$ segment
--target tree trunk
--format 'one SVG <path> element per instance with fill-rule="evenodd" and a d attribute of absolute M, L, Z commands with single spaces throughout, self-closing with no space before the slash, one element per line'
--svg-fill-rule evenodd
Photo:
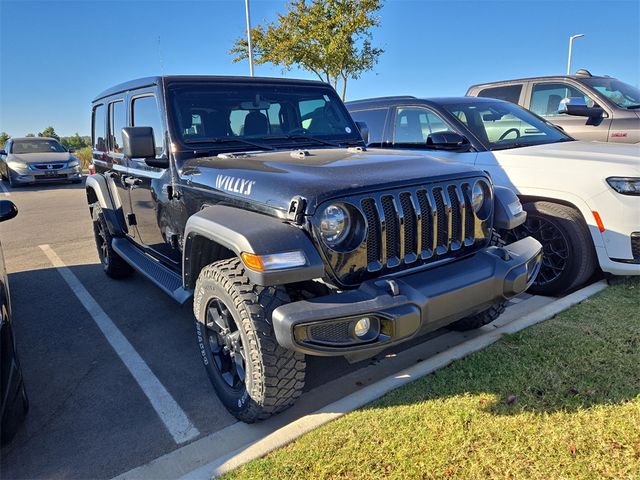
<path fill-rule="evenodd" d="M 347 82 L 347 76 L 344 76 L 342 77 L 343 81 L 342 95 L 341 97 L 343 102 L 344 102 L 346 98 Z"/>

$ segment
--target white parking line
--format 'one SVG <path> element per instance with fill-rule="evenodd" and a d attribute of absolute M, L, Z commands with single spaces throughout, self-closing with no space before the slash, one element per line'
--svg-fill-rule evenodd
<path fill-rule="evenodd" d="M 177 403 L 122 333 L 90 294 L 71 270 L 64 263 L 49 245 L 40 245 L 40 247 L 93 319 L 105 337 L 139 385 L 169 432 L 177 444 L 181 444 L 197 437 L 200 433 Z"/>
<path fill-rule="evenodd" d="M 5 196 L 11 196 L 11 194 L 6 188 L 4 185 L 4 183 L 1 179 L 0 182 L 0 189 Z"/>

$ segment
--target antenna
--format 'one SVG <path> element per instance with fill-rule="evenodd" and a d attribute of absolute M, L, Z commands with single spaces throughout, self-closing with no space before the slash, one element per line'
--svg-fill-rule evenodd
<path fill-rule="evenodd" d="M 162 36 L 158 35 L 157 40 L 158 46 L 158 50 L 160 66 L 160 74 L 163 75 L 164 73 L 164 62 L 162 53 L 161 42 L 161 37 Z"/>

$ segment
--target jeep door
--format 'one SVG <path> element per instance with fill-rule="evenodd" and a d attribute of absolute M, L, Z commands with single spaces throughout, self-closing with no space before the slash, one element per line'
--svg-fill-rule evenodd
<path fill-rule="evenodd" d="M 168 195 L 171 183 L 171 169 L 149 166 L 143 158 L 129 158 L 128 163 L 129 193 L 132 211 L 134 215 L 138 237 L 138 242 L 171 261 L 176 263 L 180 258 L 180 253 L 178 249 L 171 246 L 170 242 L 178 240 L 172 228 L 171 204 Z M 168 159 L 168 153 L 164 139 L 164 128 L 157 96 L 154 89 L 139 90 L 130 97 L 130 126 L 149 127 L 153 129 L 157 159 Z"/>
<path fill-rule="evenodd" d="M 96 172 L 105 176 L 110 189 L 110 193 L 117 211 L 121 212 L 123 225 L 130 236 L 135 236 L 135 230 L 128 228 L 127 219 L 131 212 L 128 194 L 128 186 L 124 183 L 127 167 L 122 150 L 122 129 L 126 124 L 126 106 L 124 97 L 113 97 L 93 106 L 92 117 L 92 136 L 93 140 L 92 153 L 92 159 Z"/>
<path fill-rule="evenodd" d="M 579 140 L 608 142 L 609 130 L 613 113 L 608 111 L 608 107 L 599 103 L 595 97 L 590 94 L 583 88 L 563 80 L 554 80 L 552 81 L 532 81 L 531 86 L 529 100 L 524 106 L 534 113 L 563 128 L 566 133 Z M 565 98 L 573 98 L 575 97 L 582 98 L 587 102 L 592 102 L 606 110 L 602 117 L 594 118 L 567 115 L 558 113 L 560 101 Z"/>

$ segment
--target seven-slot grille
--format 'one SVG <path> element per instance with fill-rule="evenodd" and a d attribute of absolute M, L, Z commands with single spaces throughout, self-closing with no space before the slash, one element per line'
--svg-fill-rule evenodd
<path fill-rule="evenodd" d="M 402 263 L 411 264 L 419 260 L 425 261 L 446 257 L 449 252 L 455 252 L 475 245 L 478 233 L 484 240 L 484 234 L 476 226 L 480 224 L 471 207 L 471 188 L 474 180 L 460 182 L 417 187 L 367 196 L 358 200 L 367 223 L 367 230 L 365 239 L 367 258 L 367 270 L 372 272 L 385 268 L 394 268 Z"/>

